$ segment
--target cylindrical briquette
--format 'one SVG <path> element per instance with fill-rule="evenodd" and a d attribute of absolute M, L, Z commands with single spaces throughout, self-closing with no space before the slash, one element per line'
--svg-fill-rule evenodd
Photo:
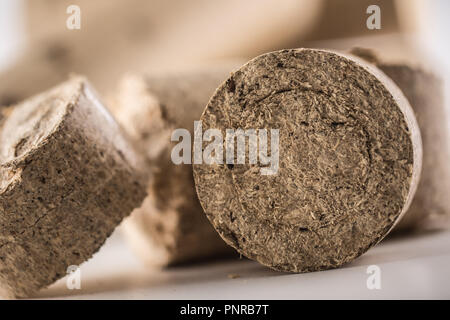
<path fill-rule="evenodd" d="M 415 196 L 409 209 L 396 227 L 396 230 L 419 228 L 427 217 L 433 218 L 445 215 L 450 215 L 450 197 L 447 196 L 450 189 L 450 153 L 448 140 L 449 138 L 444 100 L 443 85 L 442 81 L 431 72 L 419 67 L 397 62 L 393 63 L 383 61 L 372 50 L 361 48 L 354 48 L 351 52 L 374 64 L 393 80 L 406 96 L 415 114 L 421 133 L 423 144 L 423 166 L 420 181 Z"/>
<path fill-rule="evenodd" d="M 150 76 L 129 75 L 124 78 L 118 91 L 118 95 L 112 109 L 115 116 L 146 156 L 149 168 L 152 173 L 148 186 L 148 196 L 141 207 L 135 210 L 131 216 L 125 220 L 123 225 L 125 234 L 133 249 L 148 265 L 165 266 L 219 256 L 232 254 L 233 250 L 222 241 L 203 213 L 196 194 L 192 174 L 192 166 L 188 164 L 174 165 L 171 159 L 171 151 L 176 142 L 171 142 L 171 133 L 178 128 L 186 128 L 193 134 L 193 122 L 199 119 L 210 97 L 216 88 L 229 74 L 235 64 L 230 62 L 206 69 Z"/>
<path fill-rule="evenodd" d="M 90 258 L 100 247 L 124 217 L 141 204 L 145 196 L 145 173 L 141 171 L 142 161 L 130 146 L 120 130 L 118 125 L 101 103 L 88 83 L 82 77 L 76 77 L 50 90 L 3 111 L 7 115 L 2 119 L 0 133 L 0 295 L 7 297 L 25 297 L 50 284 L 65 275 L 69 266 L 78 265 Z"/>
<path fill-rule="evenodd" d="M 199 200 L 209 219 L 224 240 L 242 254 L 276 270 L 298 272 L 316 271 L 340 266 L 355 259 L 381 240 L 386 235 L 405 212 L 411 202 L 419 179 L 422 155 L 420 133 L 409 103 L 395 84 L 379 70 L 356 58 L 327 51 L 308 49 L 291 49 L 264 54 L 252 60 L 235 72 L 215 92 L 201 118 L 204 131 L 215 127 L 226 137 L 226 129 L 279 129 L 279 169 L 275 175 L 260 175 L 260 165 L 240 164 L 194 165 L 194 178 Z"/>

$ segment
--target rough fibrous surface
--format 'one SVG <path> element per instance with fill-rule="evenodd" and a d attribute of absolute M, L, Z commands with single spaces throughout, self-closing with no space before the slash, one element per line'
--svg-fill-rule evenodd
<path fill-rule="evenodd" d="M 0 294 L 7 297 L 25 297 L 66 275 L 68 266 L 81 264 L 95 253 L 125 216 L 140 205 L 145 196 L 145 176 L 140 170 L 142 164 L 121 133 L 117 124 L 99 101 L 90 85 L 82 78 L 76 77 L 47 92 L 34 97 L 3 112 L 6 116 L 2 119 L 0 132 Z"/>
<path fill-rule="evenodd" d="M 408 102 L 391 80 L 378 70 L 356 59 L 325 51 L 306 49 L 295 49 L 269 53 L 255 58 L 233 74 L 214 94 L 201 118 L 204 130 L 217 127 L 225 137 L 225 129 L 280 129 L 280 167 L 276 175 L 261 176 L 259 165 L 194 165 L 194 178 L 199 199 L 208 217 L 223 239 L 242 254 L 272 268 L 284 271 L 303 272 L 334 268 L 353 260 L 381 240 L 391 229 L 410 204 L 419 178 L 421 162 L 421 147 L 420 134 Z"/>
<path fill-rule="evenodd" d="M 172 74 L 149 76 L 128 76 L 122 82 L 113 112 L 118 120 L 134 140 L 140 149 L 146 154 L 149 170 L 152 174 L 148 188 L 148 195 L 142 207 L 134 211 L 131 217 L 124 221 L 124 230 L 132 247 L 144 261 L 151 265 L 169 265 L 218 256 L 232 253 L 232 249 L 228 247 L 218 235 L 205 216 L 196 195 L 192 174 L 192 166 L 188 164 L 174 165 L 171 159 L 171 151 L 176 142 L 171 142 L 171 133 L 178 128 L 186 128 L 193 134 L 193 122 L 199 119 L 210 97 L 216 88 L 227 76 L 232 68 L 231 64 L 208 69 Z"/>
<path fill-rule="evenodd" d="M 450 197 L 448 196 L 450 188 L 450 155 L 448 139 L 449 138 L 444 100 L 443 85 L 441 80 L 432 73 L 421 68 L 399 63 L 388 63 L 379 58 L 370 50 L 355 47 L 352 52 L 376 65 L 394 81 L 403 92 L 414 110 L 421 133 L 423 144 L 423 166 L 420 180 L 415 197 L 409 209 L 397 226 L 396 230 L 415 228 L 420 227 L 427 217 L 434 218 L 450 214 Z"/>

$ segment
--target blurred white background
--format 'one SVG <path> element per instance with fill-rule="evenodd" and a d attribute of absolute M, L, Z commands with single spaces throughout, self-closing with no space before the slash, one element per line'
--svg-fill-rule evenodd
<path fill-rule="evenodd" d="M 345 36 L 355 36 L 355 23 L 350 21 L 340 21 L 347 18 L 332 17 L 335 9 L 341 7 L 343 12 L 336 11 L 337 15 L 344 14 L 345 10 L 356 8 L 362 11 L 357 15 L 364 21 L 366 13 L 354 5 L 339 5 L 345 3 L 355 3 L 355 0 L 287 0 L 282 2 L 271 0 L 258 1 L 258 7 L 251 1 L 236 10 L 231 9 L 222 1 L 207 2 L 199 0 L 189 8 L 179 4 L 161 5 L 159 0 L 151 0 L 145 10 L 160 12 L 167 21 L 163 23 L 152 13 L 148 15 L 149 25 L 142 24 L 143 27 L 151 28 L 156 35 L 151 38 L 157 45 L 150 47 L 153 53 L 160 48 L 161 65 L 165 56 L 172 56 L 181 49 L 203 59 L 207 56 L 202 50 L 210 51 L 210 56 L 218 56 L 224 48 L 239 47 L 228 50 L 228 54 L 254 55 L 262 51 L 287 45 L 296 46 L 304 45 L 303 40 L 322 40 Z M 441 66 L 446 65 L 445 74 L 450 70 L 450 22 L 448 16 L 450 9 L 450 0 L 376 0 L 367 3 L 383 3 L 381 14 L 383 32 L 412 32 L 423 50 L 439 63 L 439 70 L 443 71 Z M 13 63 L 27 47 L 27 33 L 34 34 L 30 28 L 48 30 L 50 15 L 46 16 L 39 12 L 34 16 L 39 17 L 43 16 L 42 27 L 27 21 L 27 14 L 36 8 L 45 11 L 53 2 L 46 0 L 0 0 L 0 72 Z M 60 2 L 53 10 L 60 11 L 66 9 Z M 58 15 L 53 24 L 61 24 Z M 158 36 L 172 39 L 161 41 Z M 381 34 L 378 32 L 366 33 L 364 35 Z M 239 2 L 232 2 L 232 6 L 238 6 Z M 65 12 L 60 12 L 64 19 Z M 29 5 L 32 1 L 34 6 Z"/>

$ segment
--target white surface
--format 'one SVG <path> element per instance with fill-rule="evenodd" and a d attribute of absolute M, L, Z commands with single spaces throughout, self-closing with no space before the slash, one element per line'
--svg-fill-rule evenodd
<path fill-rule="evenodd" d="M 81 267 L 82 277 L 81 290 L 67 290 L 65 278 L 39 293 L 37 298 L 94 299 L 326 299 L 330 298 L 345 299 L 409 299 L 450 298 L 450 231 L 432 231 L 412 236 L 388 239 L 346 267 L 334 270 L 304 274 L 289 274 L 272 271 L 254 262 L 246 260 L 232 260 L 160 270 L 147 269 L 133 256 L 119 234 L 114 235 L 95 257 Z M 369 290 L 366 285 L 367 277 L 367 266 L 375 264 L 381 268 L 381 290 Z M 240 275 L 233 280 L 229 275 Z"/>

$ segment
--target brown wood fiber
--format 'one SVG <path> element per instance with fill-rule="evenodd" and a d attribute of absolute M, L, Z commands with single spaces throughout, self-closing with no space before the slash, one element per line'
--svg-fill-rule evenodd
<path fill-rule="evenodd" d="M 66 275 L 68 266 L 78 265 L 90 258 L 100 247 L 124 217 L 141 204 L 145 196 L 145 174 L 141 171 L 142 163 L 121 132 L 118 125 L 98 99 L 92 88 L 84 78 L 76 77 L 46 92 L 33 97 L 11 108 L 1 123 L 0 136 L 0 295 L 8 297 L 26 297 Z"/>
<path fill-rule="evenodd" d="M 259 129 L 280 129 L 280 168 L 275 175 L 261 176 L 258 165 L 194 165 L 194 178 L 200 202 L 209 219 L 225 241 L 240 253 L 265 265 L 280 271 L 305 272 L 338 267 L 358 257 L 382 239 L 393 227 L 410 204 L 418 181 L 421 165 L 421 148 L 420 133 L 408 102 L 393 82 L 378 70 L 355 58 L 327 51 L 308 49 L 291 49 L 264 54 L 252 60 L 235 72 L 216 91 L 201 118 L 204 130 L 217 127 L 225 135 L 226 128 Z"/>
<path fill-rule="evenodd" d="M 443 86 L 442 80 L 432 73 L 421 67 L 409 65 L 405 63 L 392 63 L 384 62 L 382 58 L 377 56 L 374 51 L 362 48 L 353 48 L 352 53 L 374 64 L 379 68 L 395 82 L 408 99 L 415 114 L 421 133 L 423 144 L 423 166 L 420 180 L 416 194 L 409 209 L 396 227 L 396 230 L 403 230 L 421 227 L 425 219 L 450 215 L 450 199 L 448 195 L 450 188 L 450 153 L 448 139 L 447 115 L 445 110 Z"/>
<path fill-rule="evenodd" d="M 192 166 L 188 164 L 174 165 L 171 160 L 171 151 L 176 142 L 171 143 L 170 139 L 173 129 L 186 128 L 193 134 L 194 120 L 198 120 L 215 88 L 225 79 L 234 65 L 223 65 L 203 70 L 152 76 L 128 76 L 122 81 L 113 111 L 117 118 L 146 156 L 152 176 L 149 181 L 148 194 L 142 207 L 134 211 L 131 217 L 125 220 L 124 225 L 125 234 L 135 252 L 149 265 L 172 265 L 219 256 L 228 255 L 233 252 L 220 238 L 205 216 L 196 195 L 192 174 Z"/>

